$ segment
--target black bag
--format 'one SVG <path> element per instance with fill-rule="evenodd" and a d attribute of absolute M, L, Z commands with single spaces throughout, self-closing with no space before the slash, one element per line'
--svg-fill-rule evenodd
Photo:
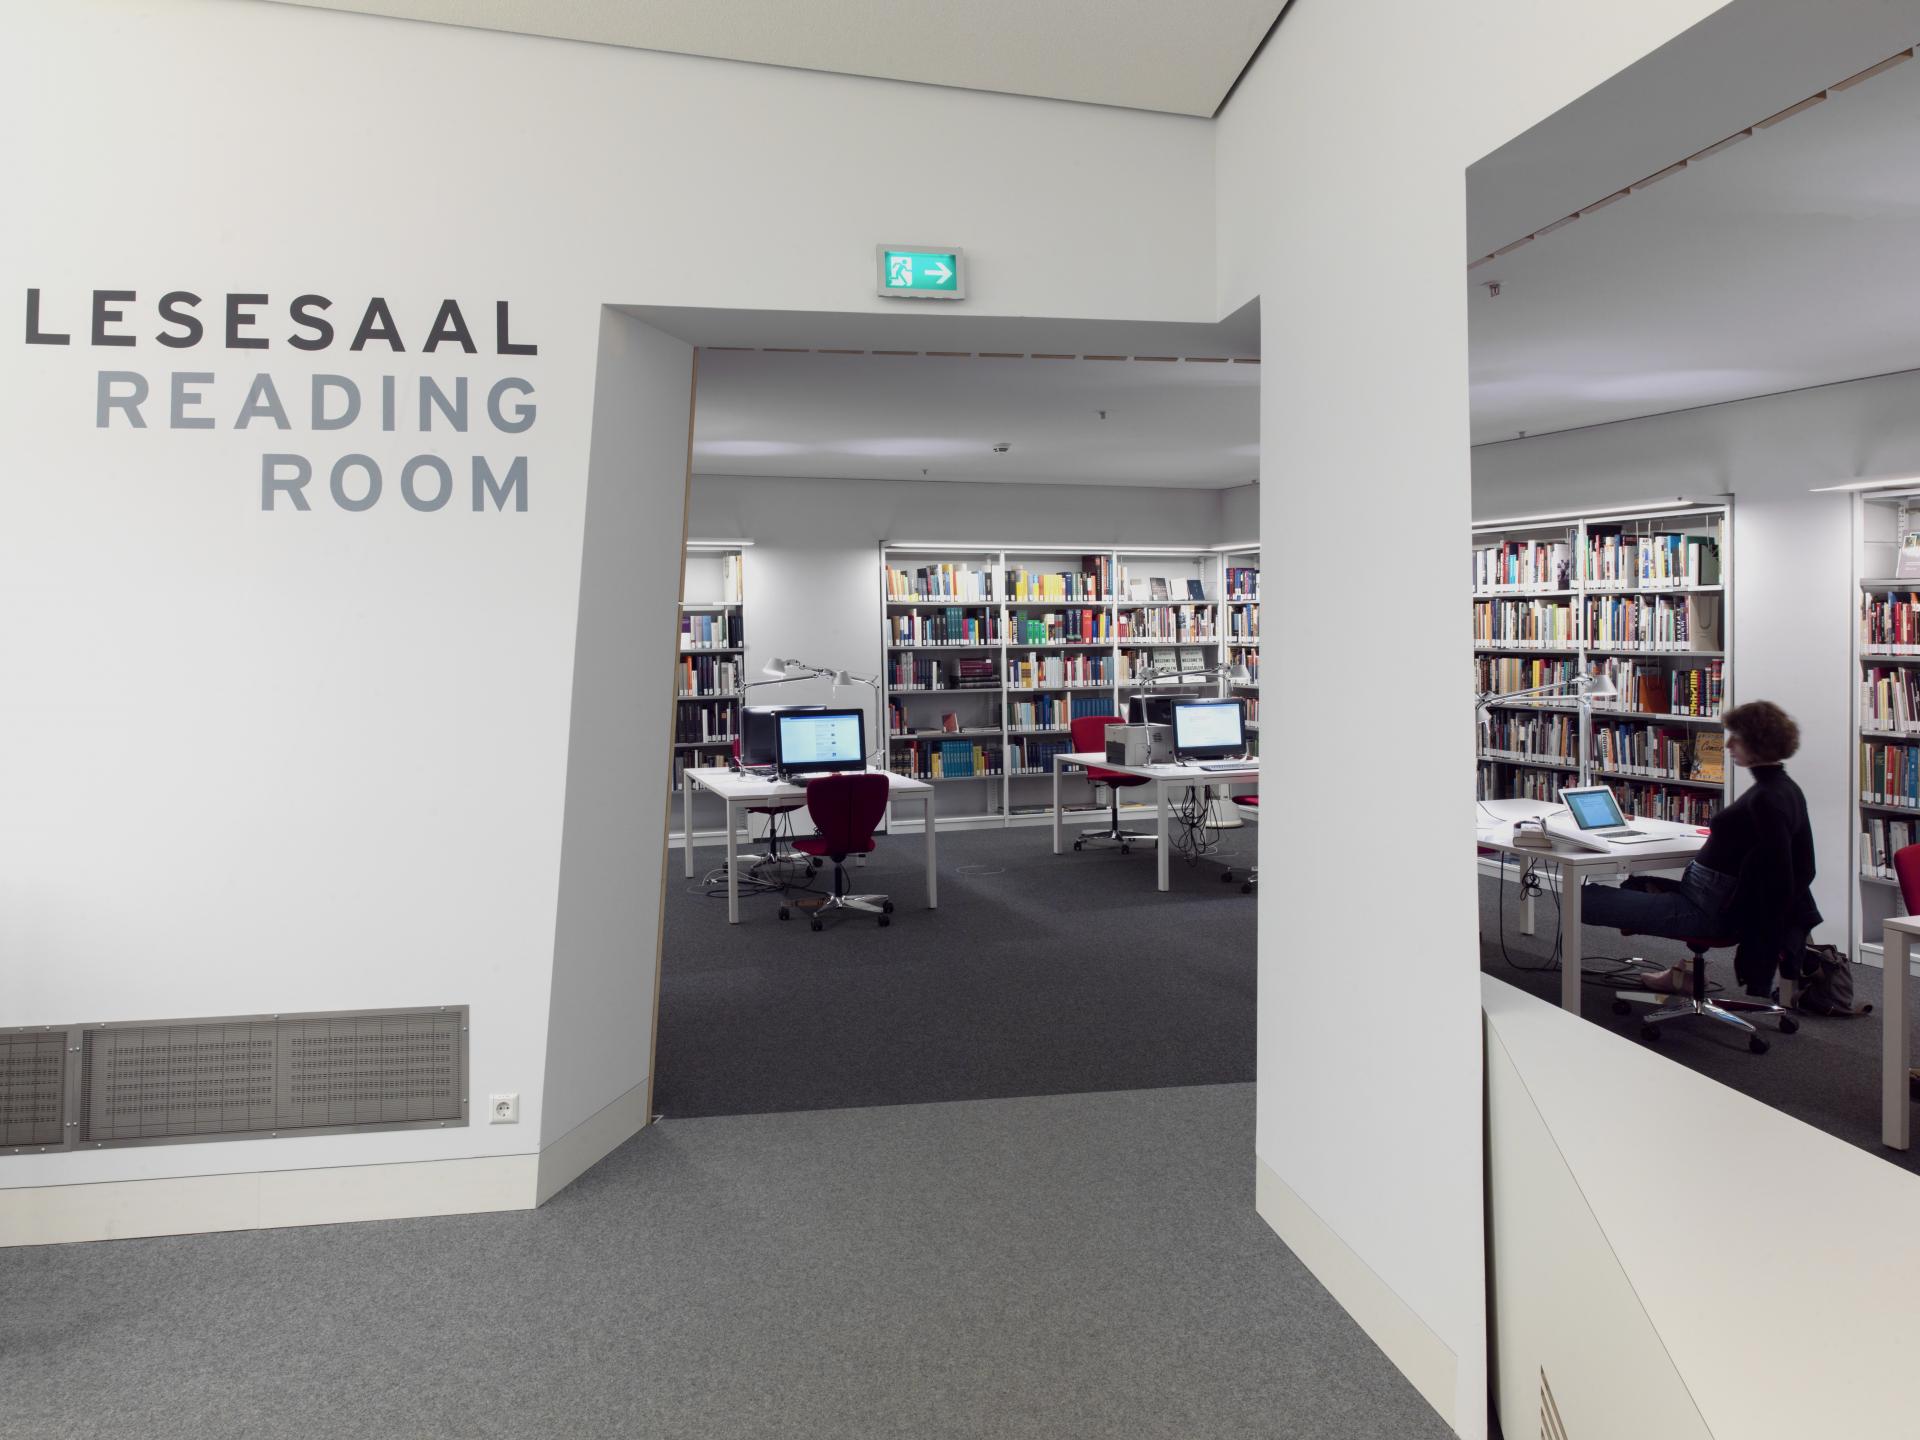
<path fill-rule="evenodd" d="M 1855 1007 L 1850 959 L 1841 951 L 1831 944 L 1809 944 L 1804 947 L 1794 999 L 1794 1008 L 1809 1014 L 1832 1017 L 1853 1017 L 1869 1014 L 1873 1008 L 1871 1003 Z"/>

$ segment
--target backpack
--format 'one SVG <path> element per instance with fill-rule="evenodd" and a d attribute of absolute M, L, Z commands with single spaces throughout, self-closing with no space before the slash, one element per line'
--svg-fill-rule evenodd
<path fill-rule="evenodd" d="M 1851 962 L 1842 951 L 1830 944 L 1807 944 L 1801 958 L 1800 975 L 1796 983 L 1793 1007 L 1805 1013 L 1831 1017 L 1852 1017 L 1866 1015 L 1874 1009 L 1871 1003 L 1855 1007 Z"/>

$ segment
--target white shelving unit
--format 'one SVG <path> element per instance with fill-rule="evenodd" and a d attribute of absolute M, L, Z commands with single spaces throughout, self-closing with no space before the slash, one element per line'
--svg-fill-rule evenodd
<path fill-rule="evenodd" d="M 1592 670 L 1612 676 L 1621 700 L 1593 707 L 1593 779 L 1612 785 L 1630 814 L 1703 821 L 1731 798 L 1732 767 L 1725 762 L 1720 714 L 1733 704 L 1730 501 L 1713 501 L 1486 522 L 1474 526 L 1475 693 L 1520 691 Z M 1579 773 L 1577 705 L 1570 695 L 1492 703 L 1488 730 L 1479 735 L 1478 793 L 1481 798 L 1551 797 Z"/>
<path fill-rule="evenodd" d="M 1184 659 L 1207 669 L 1229 661 L 1221 614 L 1226 555 L 1213 549 L 1003 548 L 890 544 L 881 546 L 882 674 L 886 687 L 889 764 L 954 790 L 940 800 L 941 817 L 1012 818 L 1044 811 L 1051 795 L 1051 754 L 1070 747 L 1070 721 L 1076 713 L 1123 714 L 1126 697 L 1141 687 L 1141 670 L 1180 668 Z M 938 746 L 967 742 L 974 773 L 950 774 L 943 751 L 937 770 L 932 759 Z M 990 668 L 991 684 L 959 686 L 964 661 Z M 1205 693 L 1227 693 L 1220 680 L 1195 683 Z M 958 730 L 941 729 L 946 714 L 954 715 Z"/>
<path fill-rule="evenodd" d="M 744 668 L 745 541 L 688 541 L 684 555 L 679 650 L 674 663 L 679 677 L 676 687 L 672 789 L 678 796 L 684 768 L 726 764 L 738 731 Z M 723 807 L 697 792 L 695 823 L 700 828 L 703 808 L 710 808 L 715 825 L 723 819 Z"/>
<path fill-rule="evenodd" d="M 1920 840 L 1920 805 L 1906 803 L 1905 767 L 1920 764 L 1920 717 L 1912 703 L 1920 687 L 1920 632 L 1909 627 L 1920 620 L 1920 576 L 1898 577 L 1902 535 L 1920 531 L 1920 485 L 1910 489 L 1865 492 L 1854 496 L 1853 550 L 1857 605 L 1852 627 L 1855 682 L 1850 706 L 1852 735 L 1851 800 L 1856 820 L 1851 839 L 1850 928 L 1857 960 L 1881 965 L 1884 920 L 1907 912 L 1892 867 L 1892 854 L 1904 843 Z"/>

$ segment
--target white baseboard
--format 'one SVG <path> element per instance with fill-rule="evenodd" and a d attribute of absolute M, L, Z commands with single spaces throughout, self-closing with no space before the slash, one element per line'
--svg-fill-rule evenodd
<path fill-rule="evenodd" d="M 526 1154 L 420 1162 L 27 1187 L 0 1191 L 0 1247 L 72 1243 L 87 1241 L 527 1209 L 534 1207 L 538 1157 Z"/>
<path fill-rule="evenodd" d="M 651 1082 L 650 1076 L 540 1151 L 534 1204 L 542 1205 L 649 1124 L 648 1102 Z"/>
<path fill-rule="evenodd" d="M 1455 1353 L 1263 1160 L 1256 1156 L 1256 1211 L 1448 1424 L 1461 1431 L 1457 1407 L 1458 1359 Z"/>

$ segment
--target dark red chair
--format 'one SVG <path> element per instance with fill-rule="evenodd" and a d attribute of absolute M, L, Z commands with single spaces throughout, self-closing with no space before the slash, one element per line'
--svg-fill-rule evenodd
<path fill-rule="evenodd" d="M 747 863 L 750 871 L 756 871 L 765 866 L 778 866 L 792 857 L 782 846 L 782 838 L 791 838 L 790 819 L 787 833 L 783 837 L 780 820 L 803 808 L 804 801 L 796 800 L 783 804 L 745 807 L 748 814 L 767 816 L 766 825 L 767 852 L 763 853 L 751 852 L 737 857 L 739 861 Z M 741 739 L 737 734 L 732 741 L 732 755 L 737 769 L 741 756 Z M 818 860 L 812 862 L 812 868 L 817 868 Z"/>
<path fill-rule="evenodd" d="M 1257 813 L 1260 797 L 1256 793 L 1247 795 L 1234 795 L 1230 797 L 1234 804 Z M 1251 894 L 1257 884 L 1257 866 L 1249 871 L 1241 886 L 1242 894 Z M 1230 883 L 1232 878 L 1232 872 L 1229 868 L 1224 874 L 1223 878 Z"/>
<path fill-rule="evenodd" d="M 890 783 L 884 774 L 861 772 L 828 774 L 807 782 L 805 803 L 818 834 L 794 840 L 794 848 L 811 856 L 831 858 L 833 865 L 833 890 L 811 919 L 811 929 L 822 930 L 824 914 L 830 910 L 856 910 L 877 915 L 881 927 L 889 924 L 894 905 L 884 894 L 848 894 L 845 861 L 849 855 L 871 853 L 875 848 L 874 831 L 888 804 Z M 782 904 L 779 918 L 789 919 L 789 907 Z"/>
<path fill-rule="evenodd" d="M 1920 844 L 1913 844 L 1901 848 L 1894 853 L 1893 866 L 1902 896 L 1905 910 L 1910 915 L 1920 915 Z"/>
<path fill-rule="evenodd" d="M 1095 839 L 1119 842 L 1121 853 L 1129 853 L 1134 842 L 1155 843 L 1157 836 L 1149 832 L 1126 832 L 1121 828 L 1119 814 L 1119 790 L 1150 784 L 1147 779 L 1097 767 L 1089 767 L 1085 773 L 1092 784 L 1108 786 L 1110 794 L 1110 825 L 1106 828 L 1081 831 L 1073 846 L 1076 851 L 1081 850 L 1086 840 Z M 1092 715 L 1072 718 L 1070 734 L 1073 750 L 1078 753 L 1105 753 L 1105 732 L 1108 727 L 1122 723 L 1121 717 L 1114 715 Z"/>

